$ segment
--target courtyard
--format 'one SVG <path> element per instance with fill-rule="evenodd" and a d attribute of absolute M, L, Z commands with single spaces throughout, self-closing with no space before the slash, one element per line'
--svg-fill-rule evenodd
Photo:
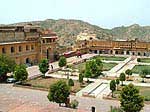
<path fill-rule="evenodd" d="M 107 112 L 110 110 L 110 106 L 119 106 L 119 101 L 109 100 L 94 99 L 92 98 L 71 96 L 71 99 L 77 99 L 79 102 L 79 106 L 77 110 L 72 109 L 63 107 L 59 107 L 58 104 L 51 102 L 48 101 L 47 96 L 48 92 L 44 91 L 35 90 L 23 88 L 14 87 L 10 84 L 0 84 L 0 100 L 1 98 L 0 107 L 0 111 L 5 112 L 91 112 L 91 108 L 92 106 L 96 107 L 96 111 L 101 112 Z M 141 112 L 149 112 L 150 110 L 150 106 L 147 104 L 145 104 L 144 110 Z"/>
<path fill-rule="evenodd" d="M 71 99 L 77 99 L 79 102 L 79 106 L 77 110 L 69 109 L 71 108 L 59 107 L 56 103 L 50 102 L 48 101 L 47 96 L 50 85 L 58 81 L 59 80 L 63 80 L 66 82 L 68 81 L 67 78 L 69 72 L 63 71 L 60 70 L 53 73 L 47 73 L 45 78 L 40 77 L 32 79 L 27 81 L 26 84 L 31 85 L 26 88 L 18 87 L 12 87 L 14 86 L 8 84 L 4 85 L 3 86 L 0 90 L 0 91 L 4 91 L 4 88 L 6 93 L 6 94 L 1 95 L 3 102 L 12 102 L 12 105 L 8 105 L 8 103 L 5 104 L 1 103 L 0 102 L 0 106 L 3 106 L 2 110 L 6 110 L 11 112 L 20 111 L 22 107 L 23 109 L 28 110 L 30 110 L 26 112 L 34 111 L 39 112 L 41 111 L 46 112 L 51 112 L 51 110 L 59 112 L 59 110 L 62 112 L 90 112 L 92 106 L 95 106 L 97 111 L 107 112 L 110 110 L 110 106 L 119 106 L 119 101 L 117 100 L 114 101 L 110 100 L 103 99 L 103 94 L 110 94 L 109 83 L 109 77 L 111 77 L 112 76 L 105 77 L 105 81 L 99 77 L 94 79 L 90 78 L 89 79 L 92 83 L 88 84 L 84 82 L 84 84 L 82 87 L 78 81 L 78 74 L 80 70 L 81 69 L 85 69 L 85 62 L 80 60 L 83 60 L 89 56 L 91 58 L 86 60 L 95 59 L 90 55 L 83 55 L 83 58 L 72 57 L 66 60 L 73 65 L 70 67 L 74 71 L 70 70 L 76 75 L 70 75 L 68 76 L 74 80 L 75 87 L 74 85 L 71 89 Z M 146 66 L 144 65 L 136 65 L 135 61 L 136 59 L 132 60 L 132 58 L 128 57 L 119 57 L 118 59 L 118 56 L 114 57 L 105 56 L 101 56 L 99 57 L 103 57 L 102 64 L 103 62 L 103 68 L 102 70 L 107 72 L 113 74 L 112 70 L 116 71 L 117 69 L 118 75 L 120 71 L 123 72 L 127 69 L 130 68 L 133 63 L 135 65 L 132 67 L 140 66 Z M 137 86 L 140 90 L 140 94 L 144 96 L 146 100 L 149 100 L 149 94 L 150 90 L 149 86 L 145 87 Z M 93 96 L 94 94 L 94 98 L 82 96 L 82 90 Z M 143 112 L 148 112 L 150 111 L 149 104 L 145 104 L 145 106 Z M 54 68 L 58 68 L 58 62 L 52 63 L 50 63 L 54 65 Z M 73 63 L 77 61 L 81 62 L 79 63 L 74 65 Z M 125 84 L 132 83 L 126 81 L 125 80 Z M 133 81 L 134 84 L 140 85 L 140 83 L 136 83 Z M 18 98 L 14 98 L 15 94 L 19 97 Z M 7 104 L 9 108 L 6 108 L 6 105 Z M 84 81 L 88 79 L 84 78 Z M 145 85 L 149 85 L 146 82 Z M 30 94 L 35 94 L 30 96 L 29 97 Z M 6 98 L 8 96 L 9 100 Z M 95 56 L 94 54 L 93 57 Z M 145 65 L 148 66 L 150 65 Z M 143 67 L 138 67 L 141 68 Z M 9 111 L 12 110 L 14 111 Z"/>

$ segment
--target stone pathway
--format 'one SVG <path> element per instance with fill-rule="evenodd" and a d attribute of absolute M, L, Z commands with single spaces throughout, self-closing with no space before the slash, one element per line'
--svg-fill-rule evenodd
<path fill-rule="evenodd" d="M 99 55 L 97 54 L 86 54 L 82 55 L 82 58 L 78 58 L 75 56 L 68 58 L 67 59 L 67 63 L 69 64 L 78 63 L 84 60 L 85 59 L 89 59 L 93 57 Z M 29 76 L 28 78 L 32 78 L 35 77 L 40 76 L 41 72 L 40 74 L 39 67 L 37 66 L 30 66 L 32 67 L 28 67 L 27 69 Z M 48 64 L 51 65 L 53 65 L 53 70 L 55 70 L 59 69 L 58 62 L 59 61 Z M 52 71 L 51 66 L 49 67 L 49 71 L 47 72 L 51 72 Z"/>
<path fill-rule="evenodd" d="M 117 108 L 120 104 L 119 101 L 109 100 L 105 100 L 83 97 L 70 96 L 72 101 L 74 99 L 75 99 L 79 101 L 79 106 L 77 110 L 67 108 L 63 107 L 59 107 L 58 104 L 51 102 L 48 101 L 47 96 L 48 92 L 44 91 L 35 90 L 22 88 L 15 87 L 11 87 L 13 86 L 9 84 L 0 84 L 0 100 L 1 98 L 0 105 L 0 111 L 5 112 L 91 112 L 91 108 L 92 106 L 96 107 L 96 112 L 107 112 L 110 110 L 110 106 L 117 106 Z M 144 109 L 142 112 L 150 112 L 150 105 L 146 105 L 146 103 Z"/>

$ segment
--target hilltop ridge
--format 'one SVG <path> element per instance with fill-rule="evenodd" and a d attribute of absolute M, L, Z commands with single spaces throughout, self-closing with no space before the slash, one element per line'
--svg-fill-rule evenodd
<path fill-rule="evenodd" d="M 119 39 L 133 39 L 137 38 L 142 41 L 150 41 L 150 26 L 141 26 L 137 24 L 134 24 L 129 26 L 125 26 L 117 27 L 110 29 L 105 29 L 95 25 L 93 25 L 87 22 L 81 21 L 83 20 L 79 20 L 69 19 L 70 20 L 62 19 L 57 20 L 51 19 L 47 19 L 43 21 L 35 21 L 27 22 L 15 23 L 15 25 L 22 25 L 26 24 L 31 23 L 34 25 L 38 25 L 42 27 L 43 29 L 47 29 L 47 28 L 52 30 L 57 33 L 57 34 L 59 37 L 59 44 L 62 45 L 68 46 L 74 44 L 78 34 L 86 29 L 87 29 L 92 32 L 96 34 L 98 39 L 114 40 Z"/>

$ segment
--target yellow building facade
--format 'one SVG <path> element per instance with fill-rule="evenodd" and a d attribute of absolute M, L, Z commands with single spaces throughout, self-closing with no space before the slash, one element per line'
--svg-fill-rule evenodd
<path fill-rule="evenodd" d="M 116 54 L 128 55 L 145 56 L 150 56 L 150 42 L 143 42 L 136 40 L 138 39 L 132 40 L 125 40 L 127 41 L 123 40 L 118 41 L 104 40 L 91 40 L 93 39 L 90 40 L 78 41 L 76 47 L 82 51 L 91 52 L 99 54 L 109 54 L 118 55 Z"/>
<path fill-rule="evenodd" d="M 17 64 L 35 64 L 39 62 L 42 58 L 46 58 L 50 60 L 53 60 L 54 55 L 54 51 L 56 47 L 56 43 L 57 35 L 54 33 L 50 31 L 41 31 L 40 27 L 36 26 L 32 26 L 30 23 L 30 25 L 20 26 L 1 26 L 0 29 L 0 54 L 2 54 L 7 55 L 11 57 L 15 60 Z"/>

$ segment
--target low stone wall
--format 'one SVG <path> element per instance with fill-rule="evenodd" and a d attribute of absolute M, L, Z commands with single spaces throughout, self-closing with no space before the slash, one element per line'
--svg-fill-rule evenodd
<path fill-rule="evenodd" d="M 45 88 L 41 88 L 30 86 L 28 86 L 15 84 L 12 86 L 17 87 L 19 87 L 28 89 L 39 90 L 43 91 L 47 91 L 49 90 Z"/>

